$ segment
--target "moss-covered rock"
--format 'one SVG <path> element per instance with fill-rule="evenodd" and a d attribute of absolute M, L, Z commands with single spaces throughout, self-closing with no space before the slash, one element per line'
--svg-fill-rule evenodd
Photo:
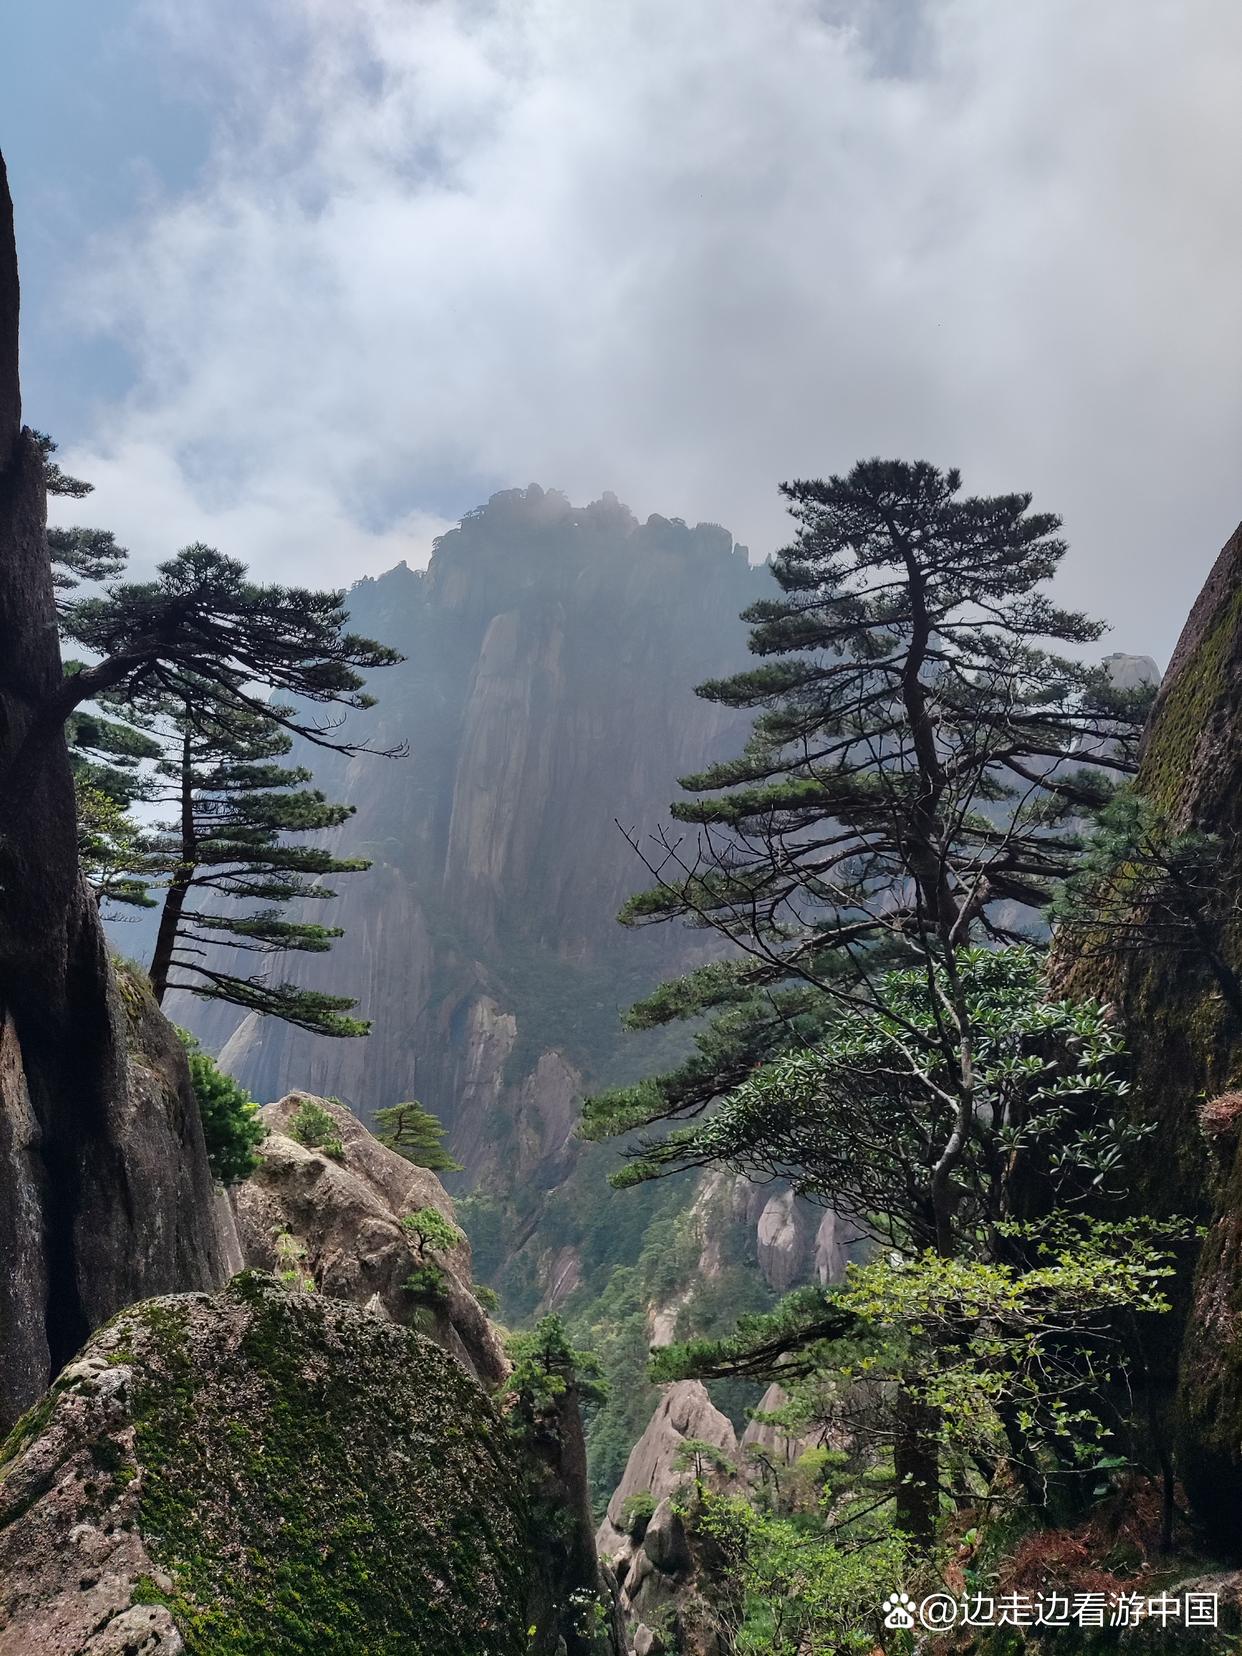
<path fill-rule="evenodd" d="M 1058 956 L 1060 986 L 1069 992 L 1097 995 L 1117 1007 L 1135 1064 L 1130 1109 L 1152 1129 L 1135 1177 L 1134 1207 L 1141 1212 L 1182 1215 L 1208 1226 L 1203 1249 L 1190 1248 L 1174 1291 L 1175 1314 L 1150 1328 L 1144 1365 L 1151 1384 L 1147 1407 L 1165 1436 L 1171 1414 L 1179 1440 L 1179 1467 L 1193 1504 L 1218 1545 L 1242 1553 L 1242 1339 L 1242 1174 L 1230 1174 L 1219 1148 L 1211 1152 L 1198 1122 L 1205 1101 L 1236 1090 L 1242 1081 L 1242 1030 L 1202 950 L 1167 947 L 1113 951 L 1079 939 Z M 1183 630 L 1159 693 L 1145 736 L 1136 790 L 1156 803 L 1175 828 L 1218 836 L 1227 849 L 1222 878 L 1202 917 L 1213 951 L 1237 975 L 1242 968 L 1242 528 L 1224 546 Z"/>
<path fill-rule="evenodd" d="M 480 1388 L 435 1343 L 350 1304 L 285 1290 L 269 1278 L 246 1272 L 219 1295 L 181 1295 L 135 1305 L 102 1329 L 0 1450 L 0 1656 L 119 1652 L 346 1656 L 514 1656 L 529 1649 L 527 1612 L 532 1564 L 520 1466 L 501 1419 Z"/>

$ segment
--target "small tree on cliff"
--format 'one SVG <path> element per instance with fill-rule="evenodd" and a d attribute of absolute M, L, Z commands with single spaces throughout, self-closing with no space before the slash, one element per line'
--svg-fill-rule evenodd
<path fill-rule="evenodd" d="M 47 744 L 58 739 L 74 712 L 110 694 L 127 703 L 167 698 L 174 703 L 208 693 L 224 708 L 272 720 L 291 735 L 336 751 L 401 753 L 403 748 L 377 750 L 344 728 L 346 712 L 373 707 L 375 699 L 363 690 L 363 672 L 401 660 L 397 651 L 347 631 L 346 593 L 254 584 L 242 563 L 197 543 L 159 566 L 157 581 L 113 584 L 100 596 L 69 599 L 61 605 L 62 634 L 100 658 L 91 665 L 74 664 L 61 685 L 43 699 L 5 781 L 12 788 L 38 763 Z M 282 696 L 298 697 L 297 703 L 283 704 Z M 324 717 L 320 709 L 343 710 Z"/>
<path fill-rule="evenodd" d="M 772 567 L 784 595 L 751 607 L 751 649 L 765 664 L 698 690 L 706 699 L 759 712 L 744 754 L 682 783 L 698 799 L 676 803 L 673 816 L 698 828 L 696 837 L 634 844 L 657 884 L 622 911 L 628 925 L 681 919 L 720 932 L 737 953 L 655 993 L 631 1018 L 649 1025 L 715 1010 L 718 1019 L 699 1041 L 699 1057 L 670 1076 L 588 1102 L 586 1128 L 593 1137 L 639 1129 L 643 1135 L 622 1184 L 712 1162 L 755 1166 L 766 1159 L 761 1121 L 746 1153 L 717 1153 L 705 1129 L 684 1126 L 774 1054 L 829 1035 L 843 1019 L 879 1042 L 868 1066 L 892 1088 L 924 1089 L 935 1106 L 927 1116 L 893 1115 L 892 1133 L 931 1131 L 907 1205 L 936 1254 L 951 1259 L 963 1247 L 961 1169 L 989 1104 L 980 1087 L 975 1009 L 963 963 L 975 945 L 1024 939 L 1080 848 L 1073 818 L 1107 800 L 1115 776 L 1132 772 L 1143 699 L 1111 690 L 1103 672 L 1051 653 L 1047 645 L 1091 643 L 1103 626 L 1052 604 L 1040 590 L 1065 553 L 1054 515 L 1032 513 L 1028 494 L 962 499 L 960 477 L 926 463 L 860 462 L 847 476 L 783 486 L 799 531 Z M 902 1527 L 927 1540 L 936 1423 L 911 1409 L 905 1460 L 922 1468 L 919 1488 L 907 1487 Z M 912 975 L 922 981 L 925 1016 L 913 1020 L 896 989 Z M 859 1157 L 874 1161 L 878 1146 L 861 1131 L 852 1142 Z"/>
<path fill-rule="evenodd" d="M 366 1034 L 369 1025 L 345 1015 L 356 1001 L 225 970 L 209 956 L 212 943 L 266 956 L 327 949 L 340 930 L 283 918 L 275 905 L 334 896 L 318 877 L 366 869 L 367 861 L 337 859 L 320 849 L 288 846 L 286 836 L 331 828 L 352 813 L 304 787 L 312 773 L 271 763 L 291 748 L 293 736 L 349 753 L 369 750 L 342 733 L 343 717 L 315 719 L 272 697 L 272 692 L 294 693 L 304 702 L 361 710 L 373 705 L 359 671 L 399 661 L 397 651 L 347 632 L 343 593 L 252 584 L 240 563 L 198 543 L 160 566 L 158 582 L 109 585 L 102 596 L 58 600 L 62 634 L 103 657 L 93 665 L 70 660 L 63 685 L 36 717 L 8 781 L 16 786 L 58 729 L 66 730 L 86 828 L 83 845 L 100 869 L 99 893 L 138 904 L 147 901 L 142 876 L 164 876 L 168 887 L 150 974 L 158 1001 L 170 985 L 273 1015 L 330 1036 Z M 78 527 L 48 531 L 54 585 L 61 594 L 120 575 L 128 556 L 110 532 Z M 123 815 L 136 798 L 174 802 L 178 818 L 148 840 Z M 67 476 L 52 459 L 57 444 L 37 432 L 48 493 L 80 498 L 91 492 L 91 484 Z M 186 911 L 186 897 L 196 887 L 270 906 L 241 913 Z M 141 762 L 155 759 L 155 784 Z M 140 867 L 119 867 L 134 854 Z"/>
<path fill-rule="evenodd" d="M 417 1101 L 406 1101 L 377 1111 L 374 1120 L 376 1136 L 382 1144 L 395 1151 L 413 1164 L 435 1171 L 462 1171 L 462 1165 L 455 1160 L 444 1144 L 445 1129 L 436 1116 L 422 1107 Z"/>
<path fill-rule="evenodd" d="M 141 829 L 122 804 L 109 792 L 75 777 L 78 835 L 78 853 L 82 871 L 100 903 L 108 902 L 143 908 L 156 907 L 144 878 L 133 871 L 145 860 L 145 841 Z"/>
<path fill-rule="evenodd" d="M 354 1000 L 271 980 L 266 971 L 240 972 L 219 958 L 223 949 L 265 960 L 292 952 L 325 952 L 341 930 L 282 915 L 287 905 L 327 901 L 335 895 L 322 877 L 365 870 L 367 860 L 338 858 L 321 847 L 291 843 L 295 837 L 336 827 L 352 814 L 352 807 L 331 803 L 310 786 L 311 771 L 279 764 L 293 740 L 277 721 L 288 710 L 276 705 L 263 714 L 216 695 L 210 683 L 187 680 L 178 699 L 166 694 L 148 714 L 168 745 L 156 768 L 157 783 L 149 798 L 175 807 L 175 815 L 147 837 L 142 869 L 149 878 L 164 878 L 166 893 L 149 974 L 157 1002 L 173 987 L 277 1017 L 322 1035 L 365 1035 L 370 1025 L 347 1016 Z"/>

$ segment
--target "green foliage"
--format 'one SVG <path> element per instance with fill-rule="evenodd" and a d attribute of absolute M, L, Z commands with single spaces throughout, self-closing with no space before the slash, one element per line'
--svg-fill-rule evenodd
<path fill-rule="evenodd" d="M 651 1355 L 650 1376 L 658 1384 L 692 1378 L 704 1380 L 743 1376 L 765 1384 L 779 1377 L 785 1383 L 814 1371 L 822 1347 L 851 1333 L 855 1318 L 841 1306 L 836 1292 L 809 1284 L 786 1295 L 772 1311 L 742 1316 L 731 1334 L 716 1338 L 701 1337 L 662 1348 Z"/>
<path fill-rule="evenodd" d="M 484 1283 L 472 1282 L 470 1290 L 480 1307 L 492 1317 L 500 1311 L 501 1305 L 500 1298 L 496 1291 Z"/>
<path fill-rule="evenodd" d="M 449 1280 L 444 1268 L 432 1261 L 426 1261 L 414 1267 L 408 1274 L 402 1285 L 405 1290 L 418 1299 L 433 1303 L 442 1303 L 448 1298 Z"/>
<path fill-rule="evenodd" d="M 718 1574 L 733 1589 L 717 1600 L 726 1622 L 732 1648 L 741 1656 L 870 1656 L 883 1639 L 881 1603 L 907 1580 L 910 1565 L 900 1538 L 875 1526 L 843 1543 L 794 1521 L 760 1511 L 741 1498 L 704 1492 L 694 1515 L 696 1529 L 713 1540 L 721 1558 Z"/>
<path fill-rule="evenodd" d="M 178 1030 L 186 1050 L 191 1079 L 202 1122 L 209 1165 L 215 1180 L 226 1186 L 244 1181 L 258 1164 L 257 1148 L 267 1136 L 267 1129 L 259 1119 L 259 1105 L 239 1084 L 220 1070 L 211 1056 L 202 1050 L 194 1037 L 184 1030 Z"/>
<path fill-rule="evenodd" d="M 82 498 L 93 491 L 93 485 L 65 474 L 59 464 L 51 458 L 58 449 L 58 445 L 48 434 L 32 429 L 31 434 L 43 457 L 44 465 L 44 480 L 46 491 L 50 496 L 74 498 Z"/>
<path fill-rule="evenodd" d="M 555 1411 L 557 1403 L 572 1386 L 583 1401 L 602 1402 L 606 1394 L 597 1357 L 591 1351 L 574 1348 L 562 1317 L 553 1312 L 542 1319 L 533 1331 L 510 1336 L 508 1352 L 513 1367 L 505 1387 L 506 1394 L 514 1397 L 520 1417 L 530 1421 L 537 1420 Z"/>
<path fill-rule="evenodd" d="M 448 1252 L 459 1246 L 464 1239 L 462 1232 L 435 1207 L 425 1206 L 402 1217 L 401 1224 L 404 1231 L 413 1239 L 421 1260 L 406 1277 L 403 1287 L 418 1298 L 435 1303 L 444 1301 L 448 1295 L 449 1280 L 444 1268 L 428 1256 L 434 1252 Z"/>
<path fill-rule="evenodd" d="M 627 1497 L 622 1503 L 620 1518 L 620 1528 L 636 1540 L 640 1540 L 657 1506 L 654 1496 L 648 1491 L 639 1491 Z"/>
<path fill-rule="evenodd" d="M 464 1239 L 462 1232 L 435 1207 L 425 1206 L 401 1217 L 401 1227 L 413 1236 L 420 1251 L 432 1250 L 446 1252 L 460 1246 Z"/>
<path fill-rule="evenodd" d="M 124 809 L 151 796 L 151 778 L 144 762 L 160 758 L 162 746 L 150 733 L 130 722 L 134 715 L 114 694 L 102 692 L 95 707 L 78 709 L 67 717 L 64 728 L 71 766 L 79 793 L 85 786 L 102 793 Z M 67 676 L 80 671 L 83 664 L 69 659 L 63 666 Z"/>
<path fill-rule="evenodd" d="M 709 967 L 670 981 L 631 1009 L 626 1018 L 633 1028 L 653 1028 L 678 1019 L 696 1019 L 692 1054 L 666 1073 L 594 1095 L 585 1100 L 582 1131 L 590 1140 L 614 1137 L 662 1120 L 697 1115 L 723 1091 L 743 1080 L 757 1065 L 781 1052 L 809 1044 L 822 1033 L 833 1011 L 831 1001 L 809 984 L 757 988 L 748 980 L 742 963 Z M 620 1187 L 636 1183 L 636 1174 L 628 1170 L 613 1179 Z M 813 970 L 827 974 L 831 963 L 815 961 Z"/>
<path fill-rule="evenodd" d="M 696 1484 L 701 1484 L 710 1473 L 729 1475 L 737 1471 L 734 1461 L 717 1446 L 708 1441 L 695 1438 L 682 1438 L 673 1459 L 673 1469 L 692 1472 Z"/>
<path fill-rule="evenodd" d="M 362 689 L 362 672 L 399 660 L 396 651 L 348 633 L 345 593 L 253 584 L 241 562 L 196 543 L 159 566 L 156 581 L 110 586 L 103 596 L 73 600 L 62 607 L 63 633 L 101 658 L 72 677 L 55 703 L 65 714 L 104 691 L 119 690 L 128 695 L 144 694 L 153 682 L 173 699 L 195 701 L 206 691 L 238 715 L 276 716 L 283 728 L 319 745 L 359 752 L 362 744 L 332 734 L 309 716 L 284 709 L 274 715 L 266 696 L 294 694 L 304 701 L 364 710 L 374 702 Z"/>
<path fill-rule="evenodd" d="M 435 1171 L 462 1171 L 462 1165 L 454 1159 L 443 1144 L 445 1129 L 436 1116 L 415 1101 L 408 1101 L 378 1110 L 374 1117 L 375 1135 L 381 1143 L 394 1150 L 413 1164 Z"/>
<path fill-rule="evenodd" d="M 908 1259 L 896 1254 L 851 1267 L 835 1301 L 855 1322 L 852 1350 L 833 1367 L 839 1380 L 899 1381 L 906 1393 L 933 1411 L 946 1446 L 961 1455 L 987 1459 L 1007 1454 L 1031 1479 L 1053 1476 L 1057 1463 L 1073 1468 L 1098 1462 L 1116 1421 L 1111 1409 L 1105 1419 L 1101 1402 L 1112 1385 L 1125 1380 L 1128 1352 L 1119 1332 L 1123 1319 L 1167 1313 L 1170 1303 L 1163 1285 L 1174 1275 L 1173 1244 L 1184 1238 L 1184 1228 L 1143 1221 L 1101 1222 L 1085 1219 L 1023 1227 L 1038 1261 L 1025 1269 L 977 1260 L 946 1260 L 929 1251 Z"/>
<path fill-rule="evenodd" d="M 84 875 L 99 901 L 146 908 L 156 906 L 145 881 L 132 872 L 142 861 L 143 831 L 115 796 L 77 776 L 75 780 L 79 861 Z"/>
<path fill-rule="evenodd" d="M 332 1159 L 341 1160 L 344 1154 L 344 1146 L 339 1126 L 335 1118 L 323 1106 L 313 1099 L 304 1099 L 291 1118 L 287 1127 L 288 1135 L 307 1148 L 319 1149 Z"/>
<path fill-rule="evenodd" d="M 954 1172 L 953 1233 L 959 1245 L 983 1244 L 999 1222 L 1012 1215 L 1019 1182 L 1037 1171 L 1062 1203 L 1120 1193 L 1125 1162 L 1144 1132 L 1122 1118 L 1117 1107 L 1128 1093 L 1121 1039 L 1106 1009 L 1097 1003 L 1046 1000 L 1040 954 L 1031 947 L 959 950 L 950 970 L 936 965 L 877 974 L 869 1005 L 841 1007 L 818 1046 L 775 1058 L 742 1081 L 700 1125 L 648 1146 L 640 1168 L 719 1164 L 760 1176 L 788 1176 L 800 1191 L 841 1205 L 902 1246 L 925 1247 L 942 1241 L 931 1193 L 936 1167 L 962 1107 L 954 1046 L 941 1038 L 950 992 L 971 1035 L 971 1115 Z"/>
<path fill-rule="evenodd" d="M 304 1266 L 308 1252 L 307 1245 L 287 1230 L 277 1234 L 274 1241 L 278 1280 L 291 1291 L 302 1292 L 314 1292 L 316 1288 L 314 1280 Z"/>

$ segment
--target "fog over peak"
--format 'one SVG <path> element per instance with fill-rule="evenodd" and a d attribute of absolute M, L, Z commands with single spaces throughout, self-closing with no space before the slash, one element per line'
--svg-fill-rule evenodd
<path fill-rule="evenodd" d="M 198 538 L 246 558 L 262 575 L 344 582 L 429 555 L 432 538 L 493 491 L 536 476 L 583 500 L 612 489 L 636 511 L 723 522 L 760 557 L 788 538 L 776 484 L 880 453 L 960 465 L 968 490 L 1032 488 L 1039 506 L 1063 512 L 1072 548 L 1063 593 L 1115 622 L 1108 647 L 1165 657 L 1215 551 L 1242 514 L 1238 176 L 1242 145 L 1242 10 L 1224 0 L 1048 0 L 1029 8 L 963 0 L 897 4 L 842 0 L 634 0 L 604 8 L 567 0 L 228 0 L 205 11 L 155 0 L 143 12 L 152 48 L 211 111 L 208 162 L 183 186 L 153 190 L 132 219 L 106 229 L 59 297 L 68 325 L 102 332 L 129 353 L 133 384 L 65 461 L 98 485 L 90 510 L 145 561 Z"/>

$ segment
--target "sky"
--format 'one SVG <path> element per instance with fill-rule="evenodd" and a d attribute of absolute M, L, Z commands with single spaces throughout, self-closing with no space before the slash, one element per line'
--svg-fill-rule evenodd
<path fill-rule="evenodd" d="M 428 556 L 433 537 L 495 490 L 537 481 L 584 502 L 611 488 L 636 511 L 723 523 L 759 557 L 788 539 L 777 483 L 828 474 L 875 453 L 960 466 L 970 492 L 1031 489 L 1037 507 L 1062 513 L 1070 546 L 1059 595 L 1113 621 L 1106 647 L 1166 658 L 1215 553 L 1242 517 L 1242 5 L 1226 0 L 610 0 L 42 0 L 6 24 L 0 60 L 0 135 L 16 203 L 22 278 L 25 418 L 59 439 L 66 468 L 96 483 L 89 505 L 57 503 L 56 514 L 115 529 L 140 571 L 194 539 L 241 557 L 262 577 L 339 584 Z"/>

